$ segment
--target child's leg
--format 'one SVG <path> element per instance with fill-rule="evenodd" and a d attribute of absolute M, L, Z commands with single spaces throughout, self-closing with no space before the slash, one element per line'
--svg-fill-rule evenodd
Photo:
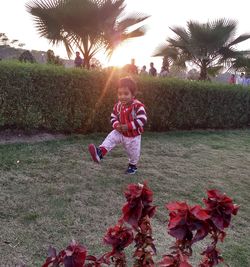
<path fill-rule="evenodd" d="M 122 134 L 115 130 L 113 130 L 113 131 L 109 133 L 109 134 L 105 139 L 101 145 L 98 147 L 102 150 L 103 149 L 107 150 L 105 151 L 107 152 L 111 151 L 114 147 L 122 142 L 122 136 L 123 138 Z"/>
<path fill-rule="evenodd" d="M 129 164 L 135 166 L 138 162 L 140 157 L 141 143 L 141 135 L 131 138 L 127 137 L 123 137 L 123 145 L 127 153 L 129 160 Z"/>
<path fill-rule="evenodd" d="M 89 151 L 92 157 L 93 161 L 99 163 L 105 154 L 113 149 L 114 147 L 122 142 L 122 134 L 115 130 L 113 130 L 105 139 L 102 144 L 98 147 L 97 148 L 94 144 L 90 144 L 89 147 Z"/>

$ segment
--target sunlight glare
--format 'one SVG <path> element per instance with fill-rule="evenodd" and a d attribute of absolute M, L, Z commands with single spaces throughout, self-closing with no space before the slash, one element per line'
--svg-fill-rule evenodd
<path fill-rule="evenodd" d="M 112 55 L 108 63 L 109 66 L 114 66 L 121 67 L 127 64 L 130 64 L 132 58 L 136 58 L 135 57 L 134 53 L 135 55 L 134 49 L 132 49 L 126 43 L 119 45 L 115 50 Z"/>

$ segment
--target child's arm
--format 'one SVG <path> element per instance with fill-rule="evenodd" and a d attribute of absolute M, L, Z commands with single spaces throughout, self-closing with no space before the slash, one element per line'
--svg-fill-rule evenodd
<path fill-rule="evenodd" d="M 118 116 L 117 107 L 117 105 L 115 105 L 113 109 L 113 112 L 111 114 L 111 118 L 110 122 L 111 120 L 111 124 L 113 128 L 114 129 L 115 129 L 119 131 L 121 130 L 120 128 L 120 124 Z"/>
<path fill-rule="evenodd" d="M 139 128 L 143 128 L 147 121 L 147 117 L 145 109 L 143 105 L 140 105 L 135 108 L 135 119 L 127 124 L 128 131 L 129 130 L 135 130 Z"/>

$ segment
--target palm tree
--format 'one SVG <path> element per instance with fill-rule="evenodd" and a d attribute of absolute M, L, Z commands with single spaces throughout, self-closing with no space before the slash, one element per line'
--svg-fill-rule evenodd
<path fill-rule="evenodd" d="M 250 35 L 248 34 L 241 35 L 235 39 L 235 33 L 237 24 L 234 20 L 220 19 L 212 22 L 208 22 L 204 24 L 192 21 L 187 23 L 187 29 L 180 27 L 169 28 L 176 34 L 176 38 L 167 38 L 167 44 L 162 46 L 155 52 L 154 56 L 165 56 L 175 65 L 182 68 L 186 68 L 187 62 L 193 62 L 200 70 L 200 80 L 205 80 L 209 79 L 208 75 L 218 72 L 226 63 L 230 63 L 232 59 L 242 56 L 244 53 L 241 51 L 237 51 L 233 46 L 248 39 Z"/>
<path fill-rule="evenodd" d="M 34 0 L 26 5 L 28 12 L 34 16 L 35 25 L 41 37 L 46 37 L 54 45 L 63 43 L 70 58 L 72 54 L 75 46 L 80 50 L 84 57 L 84 65 L 89 68 L 91 58 L 99 51 L 103 50 L 110 56 L 117 45 L 127 39 L 141 36 L 145 34 L 145 27 L 136 25 L 149 17 L 141 14 L 133 14 L 129 16 L 124 16 L 125 0 Z M 134 26 L 134 29 L 129 31 L 131 26 Z"/>
<path fill-rule="evenodd" d="M 235 69 L 233 70 L 241 72 L 246 72 L 247 76 L 249 76 L 250 74 L 250 51 L 244 51 L 245 56 L 241 56 L 233 60 L 232 63 L 231 69 Z"/>

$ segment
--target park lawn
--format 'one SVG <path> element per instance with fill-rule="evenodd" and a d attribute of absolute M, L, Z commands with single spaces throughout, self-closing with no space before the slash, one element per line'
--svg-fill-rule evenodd
<path fill-rule="evenodd" d="M 47 248 L 51 244 L 60 249 L 64 248 L 73 238 L 86 246 L 91 254 L 99 254 L 109 250 L 102 243 L 102 238 L 108 226 L 114 225 L 121 215 L 121 208 L 125 200 L 123 192 L 127 184 L 148 181 L 148 185 L 154 192 L 154 202 L 158 207 L 153 223 L 155 241 L 158 252 L 157 261 L 162 254 L 167 252 L 173 240 L 166 232 L 167 211 L 164 207 L 165 203 L 177 200 L 182 201 L 186 200 L 189 204 L 202 203 L 202 198 L 206 196 L 206 189 L 219 189 L 229 195 L 240 207 L 238 215 L 232 219 L 232 224 L 224 243 L 221 247 L 226 262 L 232 267 L 250 267 L 250 228 L 249 224 L 250 210 L 250 130 L 235 130 L 233 131 L 205 131 L 183 132 L 145 133 L 143 137 L 142 154 L 138 173 L 132 177 L 124 174 L 127 162 L 126 155 L 121 147 L 117 148 L 106 157 L 102 164 L 98 165 L 92 162 L 87 152 L 87 145 L 91 142 L 99 144 L 105 135 L 101 134 L 82 136 L 71 136 L 63 140 L 50 141 L 30 144 L 12 144 L 0 145 L 0 226 L 0 240 L 1 244 L 0 257 L 0 266 L 14 266 L 19 263 L 24 263 L 28 266 L 40 266 L 46 257 Z M 198 252 L 193 257 L 196 264 Z M 200 251 L 201 247 L 197 245 L 196 248 Z"/>

